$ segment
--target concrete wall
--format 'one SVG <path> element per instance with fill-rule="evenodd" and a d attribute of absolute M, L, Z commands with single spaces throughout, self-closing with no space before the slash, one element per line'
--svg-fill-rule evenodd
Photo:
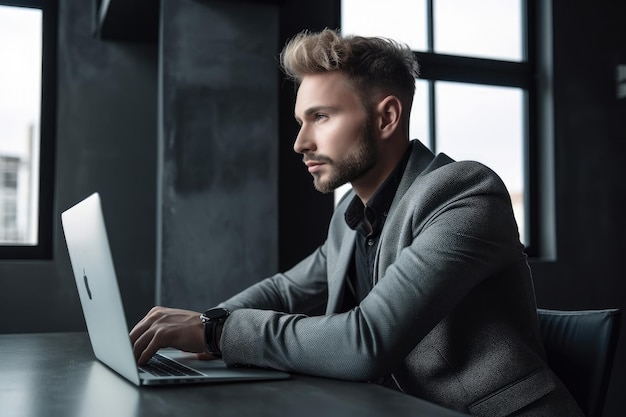
<path fill-rule="evenodd" d="M 159 162 L 161 166 L 159 192 L 160 267 L 158 301 L 163 304 L 203 311 L 261 279 L 277 272 L 278 262 L 278 68 L 275 61 L 278 44 L 278 6 L 240 2 L 169 0 L 162 2 L 162 40 L 160 48 L 160 135 Z"/>

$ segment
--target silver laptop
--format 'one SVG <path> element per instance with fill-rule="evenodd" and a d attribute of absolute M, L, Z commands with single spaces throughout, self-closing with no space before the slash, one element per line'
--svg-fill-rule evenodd
<path fill-rule="evenodd" d="M 113 370 L 136 385 L 150 385 L 280 379 L 289 378 L 289 374 L 272 370 L 249 368 L 228 368 L 222 360 L 198 361 L 196 355 L 172 349 L 161 349 L 153 359 L 149 367 L 138 366 L 134 358 L 105 226 L 99 193 L 95 193 L 61 214 L 62 223 L 72 267 L 92 347 L 96 358 Z"/>

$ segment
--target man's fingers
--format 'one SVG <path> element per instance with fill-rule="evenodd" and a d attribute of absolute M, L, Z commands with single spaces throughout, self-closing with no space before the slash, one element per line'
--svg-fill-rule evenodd
<path fill-rule="evenodd" d="M 145 357 L 144 353 L 150 344 L 153 339 L 153 334 L 152 330 L 147 332 L 143 332 L 133 341 L 131 337 L 131 341 L 133 346 L 133 350 L 134 356 L 138 363 L 144 364 L 148 360 L 144 360 Z"/>
<path fill-rule="evenodd" d="M 135 344 L 138 339 L 150 328 L 150 324 L 145 322 L 145 317 L 143 320 L 136 324 L 129 334 L 131 341 L 132 344 Z"/>
<path fill-rule="evenodd" d="M 137 323 L 130 332 L 131 343 L 132 341 L 133 345 L 154 323 L 156 321 L 161 317 L 163 313 L 163 309 L 160 307 L 153 307 L 146 315 L 146 316 Z"/>
<path fill-rule="evenodd" d="M 205 349 L 204 342 L 203 324 L 200 318 L 200 313 L 186 310 L 172 309 L 160 307 L 155 307 L 133 328 L 129 334 L 136 360 L 141 364 L 146 363 L 161 347 L 171 347 L 190 352 L 201 352 Z"/>
<path fill-rule="evenodd" d="M 136 324 L 129 334 L 135 358 L 139 363 L 144 364 L 149 360 L 156 351 L 155 349 L 150 355 L 150 351 L 154 348 L 155 329 L 153 327 L 154 324 L 162 314 L 159 307 L 153 307 L 143 319 Z M 152 349 L 149 348 L 151 344 L 153 345 Z"/>
<path fill-rule="evenodd" d="M 133 350 L 138 363 L 143 364 L 147 363 L 150 359 L 160 348 L 172 346 L 171 342 L 169 341 L 170 335 L 169 329 L 165 328 L 151 328 L 141 335 L 137 340 L 133 346 Z"/>
<path fill-rule="evenodd" d="M 137 360 L 138 364 L 142 365 L 147 363 L 152 357 L 158 351 L 160 347 L 159 347 L 158 343 L 155 342 L 155 338 L 152 338 L 150 342 L 146 347 L 140 354 Z"/>

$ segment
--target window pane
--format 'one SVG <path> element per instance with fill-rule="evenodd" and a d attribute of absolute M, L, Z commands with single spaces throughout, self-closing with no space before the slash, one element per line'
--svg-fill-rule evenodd
<path fill-rule="evenodd" d="M 408 44 L 414 50 L 427 50 L 426 0 L 341 0 L 342 34 L 353 34 L 367 36 L 381 36 L 390 38 L 394 40 Z"/>
<path fill-rule="evenodd" d="M 37 245 L 39 156 L 42 49 L 42 11 L 38 9 L 4 6 L 0 6 L 0 56 L 2 60 L 0 67 L 0 245 Z"/>
<path fill-rule="evenodd" d="M 522 0 L 434 0 L 433 10 L 434 18 L 434 48 L 436 53 L 449 54 L 515 61 L 523 61 L 522 30 Z"/>
<path fill-rule="evenodd" d="M 429 85 L 429 81 L 417 79 L 416 82 L 416 89 L 412 107 L 410 119 L 409 134 L 409 139 L 418 139 L 426 146 L 430 148 L 430 138 Z"/>
<path fill-rule="evenodd" d="M 523 144 L 524 130 L 524 93 L 522 89 L 443 82 L 436 82 L 437 101 L 436 106 L 437 147 L 439 152 L 446 153 L 455 160 L 475 160 L 483 163 L 498 173 L 506 185 L 511 196 L 522 242 L 525 242 L 524 229 L 524 172 L 523 168 L 524 154 Z"/>

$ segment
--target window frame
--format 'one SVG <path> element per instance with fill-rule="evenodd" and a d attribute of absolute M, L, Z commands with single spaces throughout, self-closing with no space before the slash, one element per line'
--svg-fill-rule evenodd
<path fill-rule="evenodd" d="M 38 236 L 36 245 L 0 245 L 0 260 L 38 259 L 43 260 L 52 258 L 53 246 L 53 235 L 54 215 L 53 210 L 54 188 L 54 168 L 56 144 L 56 94 L 57 72 L 57 46 L 58 0 L 0 0 L 0 5 L 5 6 L 33 8 L 42 10 L 42 66 L 39 150 L 40 154 L 39 171 Z"/>
<path fill-rule="evenodd" d="M 525 129 L 523 133 L 524 149 L 523 161 L 524 173 L 524 211 L 525 215 L 524 230 L 526 238 L 526 253 L 531 257 L 539 257 L 542 253 L 540 232 L 541 228 L 540 208 L 539 171 L 538 163 L 539 135 L 537 123 L 539 109 L 537 77 L 536 24 L 536 0 L 521 0 L 522 8 L 522 41 L 523 58 L 521 62 L 443 54 L 434 52 L 434 19 L 433 0 L 426 0 L 428 30 L 427 51 L 413 51 L 420 65 L 420 79 L 428 82 L 430 146 L 435 153 L 437 148 L 436 103 L 435 82 L 444 81 L 492 86 L 519 88 L 523 90 L 525 99 L 524 107 L 525 111 L 524 120 Z"/>

